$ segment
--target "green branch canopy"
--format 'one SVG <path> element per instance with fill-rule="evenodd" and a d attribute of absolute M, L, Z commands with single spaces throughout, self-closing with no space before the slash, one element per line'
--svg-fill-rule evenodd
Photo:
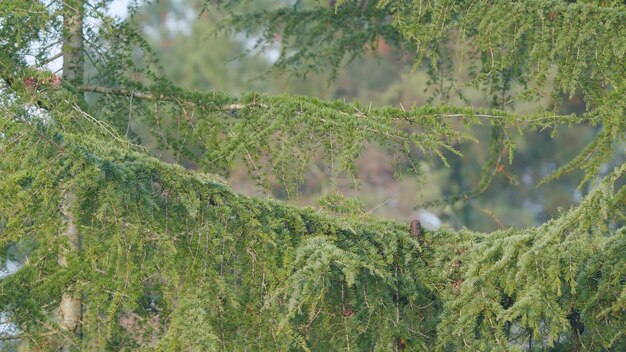
<path fill-rule="evenodd" d="M 626 185 L 626 163 L 601 176 L 600 169 L 623 146 L 626 129 L 624 109 L 626 30 L 626 7 L 618 1 L 337 1 L 332 5 L 297 1 L 296 5 L 243 13 L 237 1 L 219 2 L 227 16 L 228 31 L 258 33 L 260 46 L 273 42 L 279 33 L 283 49 L 278 68 L 321 70 L 362 54 L 380 38 L 415 54 L 415 67 L 440 65 L 449 58 L 444 44 L 454 41 L 471 53 L 475 86 L 487 89 L 509 69 L 526 88 L 516 99 L 535 99 L 554 81 L 554 94 L 582 92 L 589 107 L 584 115 L 560 115 L 549 109 L 521 115 L 500 106 L 488 109 L 465 106 L 375 107 L 357 102 L 329 101 L 307 96 L 247 94 L 237 98 L 222 92 L 198 93 L 178 88 L 163 76 L 155 53 L 128 21 L 110 19 L 100 2 L 86 2 L 85 17 L 100 19 L 100 23 L 84 22 L 85 52 L 95 72 L 86 84 L 56 83 L 54 73 L 31 68 L 25 58 L 32 54 L 40 64 L 55 56 L 36 44 L 64 36 L 58 1 L 4 1 L 0 5 L 0 246 L 3 259 L 24 256 L 22 268 L 0 279 L 0 315 L 19 329 L 19 334 L 3 336 L 22 340 L 34 350 L 48 350 L 60 345 L 83 350 L 350 350 L 515 350 L 533 346 L 594 350 L 626 349 Z M 318 151 L 337 166 L 336 172 L 356 173 L 354 162 L 367 142 L 374 142 L 412 158 L 435 158 L 444 162 L 460 142 L 475 140 L 471 127 L 486 124 L 492 127 L 491 153 L 476 191 L 447 201 L 479 195 L 494 175 L 503 153 L 513 158 L 515 145 L 509 134 L 530 130 L 552 130 L 572 124 L 590 124 L 600 129 L 592 143 L 544 182 L 576 169 L 585 171 L 581 183 L 590 189 L 580 203 L 537 228 L 499 230 L 491 233 L 446 230 L 426 231 L 422 240 L 412 236 L 408 225 L 349 210 L 339 215 L 265 198 L 247 197 L 232 190 L 220 177 L 240 158 L 261 181 L 271 174 L 292 190 Z M 200 170 L 189 170 L 151 157 L 129 131 L 130 119 L 148 124 L 164 149 L 198 163 Z M 82 296 L 81 334 L 62 329 L 53 313 L 65 293 Z M 75 197 L 71 210 L 81 236 L 80 251 L 67 252 L 68 240 L 60 235 L 68 223 L 62 206 L 69 195 Z M 141 64 L 132 60 L 138 49 L 143 54 Z M 59 253 L 64 253 L 65 265 L 59 264 Z"/>

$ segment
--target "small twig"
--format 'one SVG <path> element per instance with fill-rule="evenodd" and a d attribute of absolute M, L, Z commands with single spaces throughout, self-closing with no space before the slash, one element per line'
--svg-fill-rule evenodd
<path fill-rule="evenodd" d="M 42 67 L 62 57 L 63 56 L 63 52 L 60 52 L 48 58 L 42 62 L 39 63 L 34 67 L 38 68 Z"/>
<path fill-rule="evenodd" d="M 200 104 L 192 100 L 186 99 L 181 99 L 179 96 L 162 94 L 158 95 L 139 91 L 120 88 L 112 88 L 100 86 L 93 86 L 89 85 L 87 86 L 81 86 L 77 88 L 79 91 L 123 96 L 152 101 L 164 101 L 175 102 L 180 104 L 183 103 L 195 106 Z M 241 110 L 247 108 L 253 107 L 268 108 L 268 106 L 256 102 L 249 104 L 234 103 L 218 107 L 223 110 Z"/>
<path fill-rule="evenodd" d="M 368 211 L 369 214 L 370 212 L 370 214 L 375 210 L 380 207 L 385 205 L 386 204 L 391 201 L 391 198 L 388 199 L 381 203 L 377 205 Z"/>

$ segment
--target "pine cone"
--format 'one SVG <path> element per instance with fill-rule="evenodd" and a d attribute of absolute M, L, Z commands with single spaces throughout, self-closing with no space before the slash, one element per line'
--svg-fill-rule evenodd
<path fill-rule="evenodd" d="M 412 237 L 417 238 L 420 245 L 421 246 L 423 246 L 424 242 L 424 235 L 423 235 L 421 223 L 416 219 L 414 219 L 410 224 L 410 233 Z"/>

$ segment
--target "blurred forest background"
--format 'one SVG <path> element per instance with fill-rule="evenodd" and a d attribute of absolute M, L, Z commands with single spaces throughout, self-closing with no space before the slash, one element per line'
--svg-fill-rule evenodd
<path fill-rule="evenodd" d="M 325 99 L 357 100 L 366 105 L 378 106 L 389 105 L 407 108 L 432 103 L 469 104 L 473 106 L 494 107 L 523 113 L 536 111 L 538 106 L 550 108 L 550 96 L 546 93 L 542 102 L 522 103 L 508 99 L 521 88 L 506 82 L 495 82 L 488 92 L 469 87 L 471 62 L 454 66 L 465 68 L 451 72 L 452 65 L 442 65 L 436 73 L 424 66 L 414 69 L 412 53 L 397 49 L 381 40 L 365 54 L 348 62 L 337 71 L 336 77 L 313 72 L 292 74 L 272 67 L 281 49 L 278 45 L 260 48 L 254 36 L 225 32 L 220 28 L 221 10 L 200 0 L 161 0 L 132 9 L 132 23 L 142 31 L 160 57 L 164 72 L 178 86 L 197 91 L 220 90 L 236 95 L 249 91 L 271 94 L 285 93 L 315 96 Z M 427 208 L 447 226 L 454 228 L 466 227 L 478 231 L 490 231 L 511 226 L 521 227 L 538 225 L 557 215 L 560 210 L 578 202 L 587 190 L 578 188 L 582 176 L 575 172 L 538 187 L 540 180 L 573 158 L 595 136 L 596 128 L 588 126 L 577 126 L 556 131 L 524 132 L 524 136 L 509 135 L 519 146 L 512 164 L 504 159 L 497 175 L 482 195 L 463 202 Z M 368 146 L 357 163 L 359 180 L 348 177 L 333 177 L 329 165 L 315 162 L 294 194 L 288 192 L 274 179 L 271 196 L 301 205 L 323 206 L 322 197 L 337 192 L 361 202 L 363 210 L 380 216 L 408 222 L 423 205 L 431 201 L 470 191 L 478 186 L 481 170 L 488 153 L 489 125 L 473 132 L 479 141 L 460 146 L 464 154 L 478 156 L 470 159 L 448 154 L 449 168 L 433 159 L 418 165 L 423 174 L 421 180 L 416 176 L 410 163 L 375 145 Z M 262 189 L 242 164 L 226 176 L 234 189 L 249 195 L 261 195 Z M 170 151 L 159 150 L 156 138 L 142 125 L 129 126 L 144 143 L 153 146 L 152 153 L 167 161 L 174 161 Z M 561 97 L 560 114 L 584 113 L 585 106 L 581 96 Z M 251 6 L 262 8 L 284 5 L 284 1 L 262 0 L 246 3 L 248 12 Z M 458 48 L 451 44 L 440 51 L 451 58 Z M 617 165 L 624 159 L 622 150 L 614 161 Z M 189 168 L 197 168 L 192 162 L 182 163 Z M 126 5 L 121 0 L 115 7 Z M 612 169 L 613 165 L 606 165 L 606 171 Z"/>

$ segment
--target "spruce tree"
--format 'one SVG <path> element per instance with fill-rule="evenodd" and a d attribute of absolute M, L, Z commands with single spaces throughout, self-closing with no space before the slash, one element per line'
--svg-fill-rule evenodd
<path fill-rule="evenodd" d="M 623 150 L 626 129 L 625 100 L 626 7 L 619 1 L 391 1 L 301 1 L 258 10 L 235 1 L 219 1 L 226 31 L 254 33 L 262 46 L 280 38 L 282 53 L 276 67 L 300 74 L 325 70 L 332 76 L 341 65 L 383 40 L 413 53 L 414 69 L 429 68 L 434 75 L 442 65 L 465 65 L 473 71 L 472 86 L 494 94 L 494 108 L 464 106 L 372 107 L 365 103 L 322 100 L 314 97 L 249 93 L 234 97 L 218 91 L 194 92 L 177 87 L 163 75 L 158 58 L 133 25 L 133 10 L 128 20 L 113 19 L 105 12 L 108 1 L 7 0 L 0 2 L 0 246 L 3 259 L 20 260 L 22 268 L 0 280 L 0 309 L 3 319 L 2 340 L 17 340 L 24 348 L 34 350 L 395 350 L 626 350 L 626 163 L 603 172 Z M 460 141 L 473 141 L 472 126 L 490 125 L 489 156 L 474 190 L 441 201 L 456 202 L 480 196 L 515 153 L 514 133 L 589 124 L 599 128 L 593 141 L 542 183 L 574 170 L 582 170 L 581 186 L 590 190 L 578 204 L 536 228 L 502 230 L 490 233 L 445 230 L 427 231 L 409 219 L 404 223 L 375 218 L 361 210 L 357 201 L 332 195 L 324 199 L 325 209 L 302 208 L 266 197 L 247 197 L 231 189 L 220 177 L 241 159 L 264 186 L 271 178 L 294 190 L 317 151 L 332 167 L 333 175 L 355 174 L 354 162 L 367 142 L 375 142 L 412 160 L 419 158 L 445 163 Z M 532 101 L 541 94 L 582 94 L 588 108 L 584 114 L 558 115 L 554 107 L 520 115 L 505 108 L 508 100 Z M 149 125 L 161 148 L 173 156 L 170 164 L 151 156 L 131 127 L 134 122 Z M 512 81 L 526 88 L 514 96 L 496 94 Z M 60 57 L 64 61 L 61 75 L 41 68 Z M 183 160 L 195 160 L 201 170 L 188 170 L 177 164 Z M 449 45 L 459 49 L 458 58 L 450 54 Z M 217 6 L 209 1 L 205 10 L 214 12 Z"/>

